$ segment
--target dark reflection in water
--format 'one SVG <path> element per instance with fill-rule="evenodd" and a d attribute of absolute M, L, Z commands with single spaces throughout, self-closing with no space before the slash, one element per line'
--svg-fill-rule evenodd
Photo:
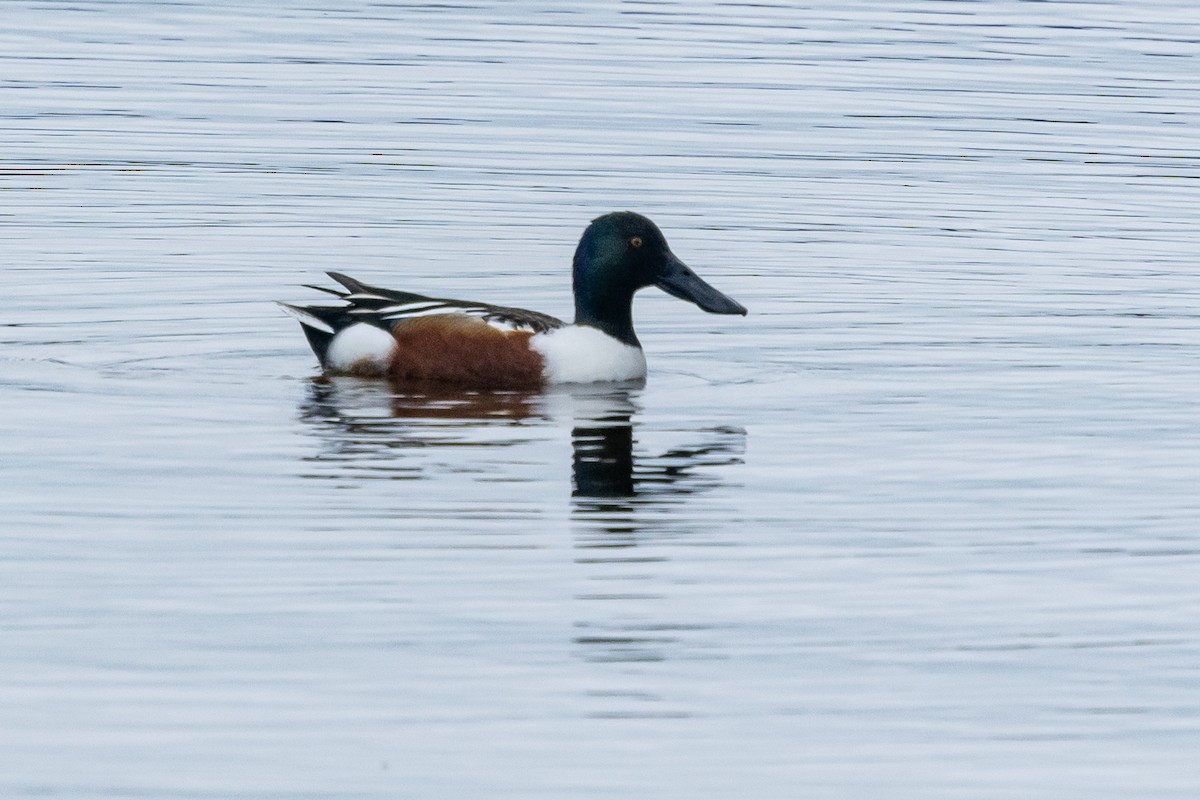
<path fill-rule="evenodd" d="M 634 418 L 637 409 L 631 397 L 614 391 L 585 416 L 577 415 L 572 433 L 573 457 L 573 516 L 579 521 L 596 521 L 600 529 L 612 534 L 630 534 L 637 530 L 632 514 L 640 507 L 666 503 L 719 485 L 720 481 L 708 468 L 740 464 L 745 448 L 745 430 L 737 427 L 723 426 L 686 432 L 691 442 L 656 454 L 637 453 Z"/>
<path fill-rule="evenodd" d="M 599 424 L 600 420 L 589 421 L 588 425 L 575 427 L 572 432 L 574 497 L 611 498 L 631 497 L 636 493 L 633 475 L 633 428 L 628 415 L 623 424 Z"/>
<path fill-rule="evenodd" d="M 741 463 L 745 448 L 745 430 L 727 426 L 682 432 L 686 443 L 656 453 L 639 447 L 634 419 L 638 410 L 632 396 L 615 390 L 598 397 L 589 414 L 576 414 L 572 435 L 573 465 L 572 519 L 576 524 L 576 563 L 587 588 L 578 594 L 579 617 L 575 620 L 577 655 L 585 661 L 624 664 L 712 656 L 715 640 L 708 633 L 715 627 L 710 621 L 680 616 L 680 607 L 667 601 L 672 588 L 665 548 L 643 546 L 696 534 L 704 525 L 705 510 L 688 506 L 689 497 L 721 485 L 719 473 L 711 468 Z M 590 717 L 689 717 L 688 711 L 663 705 L 668 700 L 654 692 L 589 692 Z"/>
<path fill-rule="evenodd" d="M 465 392 L 442 388 L 398 389 L 384 382 L 338 379 L 313 382 L 299 418 L 313 428 L 324 447 L 305 461 L 313 478 L 436 480 L 465 472 L 478 472 L 480 480 L 522 482 L 521 494 L 541 509 L 561 502 L 561 482 L 545 476 L 567 476 L 567 463 L 557 470 L 536 469 L 554 452 L 570 424 L 572 490 L 570 508 L 580 589 L 573 641 L 584 661 L 624 663 L 710 657 L 716 645 L 712 623 L 665 601 L 675 588 L 664 542 L 718 544 L 737 534 L 726 525 L 715 528 L 709 523 L 728 514 L 698 501 L 700 495 L 723 485 L 722 468 L 742 462 L 746 432 L 733 426 L 655 429 L 641 434 L 646 441 L 680 442 L 656 449 L 639 440 L 640 386 L 573 387 L 542 392 Z M 589 693 L 594 716 L 679 716 L 687 713 L 662 707 L 657 695 Z M 460 484 L 448 484 L 443 497 L 433 485 L 421 497 L 436 512 L 494 514 L 493 524 L 508 526 L 513 514 L 489 506 L 486 496 L 462 497 Z M 513 447 L 550 444 L 517 457 Z"/>
<path fill-rule="evenodd" d="M 700 472 L 698 468 L 733 465 L 741 462 L 745 444 L 745 429 L 723 426 L 701 430 L 696 435 L 699 440 L 695 445 L 670 449 L 657 456 L 634 457 L 634 428 L 630 417 L 623 419 L 589 420 L 587 425 L 577 425 L 572 432 L 574 498 L 644 498 L 648 500 L 674 494 L 689 494 L 717 486 L 719 482 L 707 474 Z M 577 510 L 584 511 L 593 506 L 607 508 L 633 508 L 633 500 L 626 503 L 576 503 Z"/>
<path fill-rule="evenodd" d="M 384 382 L 354 379 L 315 379 L 300 410 L 299 419 L 316 429 L 327 447 L 307 462 L 349 462 L 407 449 L 432 447 L 503 448 L 535 441 L 564 414 L 573 419 L 572 442 L 573 511 L 580 516 L 630 511 L 639 503 L 656 503 L 671 495 L 686 495 L 715 486 L 720 482 L 700 468 L 740 463 L 746 434 L 741 428 L 720 427 L 694 432 L 695 444 L 670 449 L 658 455 L 635 454 L 636 399 L 640 386 L 573 387 L 546 392 L 513 391 L 495 392 L 466 391 L 437 386 L 396 388 Z M 481 435 L 484 430 L 501 426 L 515 433 L 502 437 Z M 404 474 L 411 465 L 396 463 L 391 467 Z M 433 473 L 413 477 L 435 478 Z"/>

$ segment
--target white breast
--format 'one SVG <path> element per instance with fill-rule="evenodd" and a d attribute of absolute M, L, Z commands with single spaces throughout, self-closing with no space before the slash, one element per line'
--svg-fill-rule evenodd
<path fill-rule="evenodd" d="M 545 378 L 550 383 L 576 383 L 617 382 L 644 378 L 646 374 L 646 362 L 642 348 L 625 344 L 595 328 L 581 325 L 572 325 L 532 336 L 529 345 L 543 357 Z"/>

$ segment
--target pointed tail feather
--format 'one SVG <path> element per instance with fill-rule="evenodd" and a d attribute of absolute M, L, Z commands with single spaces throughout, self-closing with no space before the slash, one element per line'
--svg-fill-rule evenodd
<path fill-rule="evenodd" d="M 298 306 L 276 301 L 284 311 L 298 320 L 309 344 L 322 366 L 326 365 L 326 358 L 330 344 L 336 334 L 334 320 L 342 315 L 343 310 L 339 308 L 305 307 Z"/>

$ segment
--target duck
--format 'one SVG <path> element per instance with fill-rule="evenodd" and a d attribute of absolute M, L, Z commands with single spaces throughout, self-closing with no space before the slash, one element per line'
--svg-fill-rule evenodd
<path fill-rule="evenodd" d="M 549 385 L 634 382 L 645 379 L 648 364 L 632 322 L 632 301 L 636 292 L 653 285 L 712 314 L 747 315 L 747 308 L 709 285 L 672 252 L 662 232 L 648 217 L 623 210 L 597 217 L 585 229 L 573 256 L 574 322 L 569 324 L 553 316 L 525 309 L 430 296 L 370 286 L 337 271 L 327 273 L 341 288 L 306 286 L 338 297 L 339 306 L 278 304 L 298 321 L 325 375 L 387 378 L 400 383 L 454 385 L 476 389 L 534 389 Z"/>

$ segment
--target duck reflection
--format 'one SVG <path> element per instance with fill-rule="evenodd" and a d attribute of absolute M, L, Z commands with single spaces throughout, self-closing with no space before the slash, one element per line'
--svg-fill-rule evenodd
<path fill-rule="evenodd" d="M 435 384 L 408 386 L 402 392 L 383 381 L 341 377 L 320 377 L 312 381 L 308 397 L 301 409 L 301 419 L 307 421 L 332 420 L 351 421 L 367 419 L 442 419 L 463 421 L 508 420 L 520 421 L 544 416 L 540 408 L 538 392 L 528 391 L 471 391 Z"/>
<path fill-rule="evenodd" d="M 422 480 L 473 467 L 493 473 L 506 467 L 505 450 L 535 444 L 547 419 L 537 393 L 449 391 L 441 387 L 408 387 L 400 392 L 386 382 L 353 378 L 317 379 L 310 384 L 307 397 L 300 407 L 299 417 L 322 444 L 320 451 L 304 458 L 306 478 Z M 455 451 L 465 449 L 476 454 L 472 459 L 460 456 Z M 512 481 L 529 480 L 529 476 L 511 474 Z"/>
<path fill-rule="evenodd" d="M 575 426 L 572 431 L 572 471 L 573 485 L 572 496 L 578 498 L 625 498 L 635 495 L 633 451 L 633 416 L 636 410 L 631 393 L 627 391 L 612 391 L 575 413 Z"/>
<path fill-rule="evenodd" d="M 637 386 L 588 386 L 541 392 L 465 392 L 435 387 L 398 389 L 383 382 L 347 378 L 314 382 L 299 415 L 326 442 L 321 454 L 309 458 L 313 477 L 417 479 L 474 473 L 491 485 L 521 486 L 542 526 L 547 502 L 556 495 L 566 466 L 541 468 L 563 439 L 562 420 L 571 420 L 571 465 L 570 522 L 574 540 L 575 620 L 572 640 L 582 661 L 626 663 L 709 657 L 718 645 L 711 620 L 696 619 L 680 589 L 701 579 L 691 570 L 683 582 L 671 563 L 687 545 L 727 544 L 734 532 L 719 521 L 731 518 L 722 493 L 710 491 L 724 486 L 729 466 L 742 462 L 747 434 L 740 428 L 642 424 L 641 388 Z M 654 716 L 664 713 L 660 698 L 600 685 L 587 693 L 597 716 Z M 460 511 L 477 514 L 486 500 L 468 499 Z M 529 521 L 510 517 L 511 527 L 531 537 Z M 530 444 L 533 452 L 505 449 Z M 445 502 L 463 506 L 461 494 Z"/>
<path fill-rule="evenodd" d="M 719 427 L 687 433 L 698 442 L 656 453 L 637 453 L 635 429 L 640 385 L 579 386 L 549 391 L 468 391 L 435 385 L 395 387 L 385 382 L 352 378 L 321 378 L 313 381 L 298 417 L 319 431 L 327 445 L 323 454 L 309 460 L 329 462 L 366 461 L 406 448 L 447 446 L 497 448 L 532 442 L 545 436 L 559 419 L 572 418 L 572 508 L 578 516 L 612 517 L 631 512 L 639 503 L 654 504 L 669 496 L 695 493 L 721 483 L 706 468 L 739 463 L 744 449 L 745 432 L 739 428 Z M 483 429 L 510 428 L 508 436 L 483 435 Z M 394 468 L 410 477 L 413 464 L 394 463 Z M 631 532 L 614 520 L 613 532 Z"/>
<path fill-rule="evenodd" d="M 585 404 L 577 401 L 572 432 L 573 466 L 572 516 L 575 530 L 576 566 L 580 586 L 573 641 L 582 660 L 597 663 L 631 664 L 710 656 L 715 646 L 710 621 L 695 619 L 686 605 L 671 601 L 678 590 L 670 555 L 691 542 L 708 545 L 725 541 L 732 531 L 706 522 L 706 517 L 728 518 L 715 505 L 703 506 L 688 498 L 723 485 L 723 467 L 742 462 L 747 434 L 740 428 L 724 426 L 698 429 L 656 429 L 639 431 L 637 393 L 622 390 L 592 391 Z M 669 700 L 652 692 L 615 690 L 607 683 L 588 692 L 588 704 L 597 718 L 687 716 L 688 711 L 669 706 Z M 661 439 L 674 446 L 655 448 L 650 444 Z"/>
<path fill-rule="evenodd" d="M 711 488 L 720 482 L 698 473 L 698 468 L 740 464 L 744 450 L 745 429 L 725 426 L 706 429 L 700 432 L 707 440 L 697 445 L 670 449 L 657 456 L 634 457 L 634 429 L 631 421 L 626 424 L 615 424 L 576 426 L 572 432 L 574 485 L 573 498 L 620 498 L 672 494 L 689 494 Z M 608 507 L 627 507 L 633 504 L 599 504 Z"/>
<path fill-rule="evenodd" d="M 576 410 L 572 433 L 573 467 L 572 516 L 588 534 L 607 534 L 605 541 L 593 541 L 594 546 L 616 546 L 622 543 L 621 537 L 634 536 L 648 521 L 639 517 L 639 510 L 651 510 L 679 500 L 680 496 L 705 491 L 721 484 L 721 478 L 711 469 L 740 463 L 745 452 L 745 429 L 724 426 L 685 431 L 659 431 L 655 433 L 673 438 L 685 435 L 688 443 L 656 452 L 639 448 L 634 421 L 638 408 L 630 392 L 612 390 L 604 395 L 591 394 L 591 404 Z M 670 525 L 669 520 L 658 519 L 651 525 L 657 534 Z"/>

